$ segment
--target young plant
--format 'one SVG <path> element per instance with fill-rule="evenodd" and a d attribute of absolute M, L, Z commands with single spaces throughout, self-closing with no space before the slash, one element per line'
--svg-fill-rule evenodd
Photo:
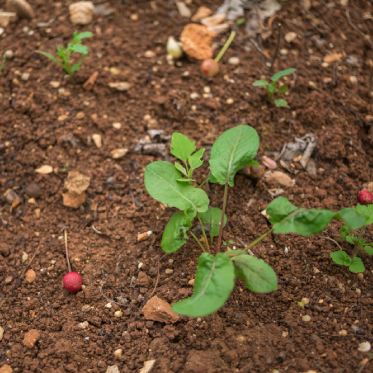
<path fill-rule="evenodd" d="M 369 255 L 373 255 L 373 242 L 367 244 L 365 239 L 363 237 L 367 226 L 373 224 L 373 203 L 367 206 L 363 205 L 357 205 L 355 209 L 361 215 L 365 216 L 366 220 L 360 231 L 358 236 L 352 235 L 351 231 L 351 227 L 345 226 L 347 225 L 342 226 L 340 235 L 339 237 L 344 239 L 355 247 L 350 257 L 343 249 L 338 251 L 330 253 L 330 255 L 333 261 L 338 264 L 347 266 L 351 272 L 357 273 L 365 271 L 365 267 L 363 262 L 361 258 L 357 256 L 360 251 L 363 250 Z"/>
<path fill-rule="evenodd" d="M 88 47 L 82 45 L 82 39 L 87 38 L 92 36 L 92 32 L 86 32 L 78 33 L 76 30 L 73 35 L 73 42 L 69 43 L 67 49 L 64 49 L 61 45 L 57 49 L 57 54 L 60 59 L 57 58 L 49 53 L 41 51 L 35 51 L 47 57 L 55 62 L 64 68 L 69 77 L 72 77 L 74 73 L 79 69 L 81 65 L 88 57 L 84 57 L 79 60 L 76 64 L 72 65 L 70 59 L 72 53 L 77 53 L 83 55 L 87 55 L 89 51 Z"/>
<path fill-rule="evenodd" d="M 63 283 L 66 290 L 71 293 L 75 293 L 79 291 L 81 289 L 82 283 L 82 279 L 79 273 L 75 272 L 72 272 L 71 269 L 68 253 L 67 238 L 67 227 L 64 227 L 63 230 L 64 234 L 65 246 L 66 257 L 69 273 L 65 274 L 63 279 Z"/>
<path fill-rule="evenodd" d="M 287 101 L 282 98 L 276 98 L 280 95 L 286 92 L 288 86 L 285 84 L 278 88 L 276 93 L 277 84 L 278 80 L 282 77 L 290 74 L 296 71 L 295 67 L 285 70 L 281 71 L 275 74 L 271 77 L 272 83 L 270 83 L 265 80 L 258 80 L 253 83 L 253 86 L 257 87 L 257 86 L 265 88 L 267 92 L 269 100 L 274 102 L 277 107 L 283 107 L 287 106 Z"/>
<path fill-rule="evenodd" d="M 2 70 L 6 60 L 6 55 L 4 55 L 3 58 L 3 60 L 0 66 L 0 74 Z"/>
<path fill-rule="evenodd" d="M 207 77 L 212 77 L 216 75 L 219 71 L 219 62 L 232 42 L 237 32 L 233 31 L 232 31 L 230 36 L 221 50 L 216 58 L 214 59 L 209 58 L 204 60 L 201 65 L 201 73 Z"/>
<path fill-rule="evenodd" d="M 202 251 L 198 262 L 193 296 L 171 305 L 177 314 L 195 317 L 206 316 L 216 311 L 224 305 L 233 290 L 235 278 L 242 279 L 249 290 L 256 292 L 270 292 L 277 289 L 277 277 L 272 268 L 262 260 L 247 254 L 248 250 L 271 233 L 287 233 L 294 232 L 305 236 L 320 232 L 327 226 L 331 219 L 343 219 L 352 230 L 364 225 L 365 219 L 352 209 L 345 209 L 336 213 L 328 210 L 308 210 L 294 206 L 285 197 L 280 197 L 269 204 L 266 210 L 273 227 L 243 250 L 231 250 L 220 252 L 223 228 L 227 221 L 225 213 L 227 202 L 228 188 L 234 186 L 234 179 L 237 172 L 246 165 L 259 165 L 253 160 L 257 153 L 259 145 L 259 136 L 251 126 L 241 125 L 225 131 L 212 145 L 209 162 L 211 174 L 198 186 L 194 185 L 193 172 L 203 164 L 202 158 L 205 149 L 196 150 L 196 144 L 180 133 L 173 133 L 171 144 L 171 153 L 182 162 L 169 163 L 162 161 L 157 161 L 147 165 L 144 176 L 145 187 L 150 195 L 161 203 L 181 210 L 173 214 L 163 233 L 161 244 L 163 251 L 170 254 L 180 249 L 186 242 L 189 234 L 193 237 Z M 212 183 L 218 183 L 224 186 L 223 208 L 209 208 L 210 201 L 202 186 L 208 180 Z M 194 219 L 198 221 L 203 236 L 201 240 L 191 231 Z M 214 255 L 211 249 L 214 237 L 218 238 Z M 210 241 L 206 237 L 209 229 Z"/>

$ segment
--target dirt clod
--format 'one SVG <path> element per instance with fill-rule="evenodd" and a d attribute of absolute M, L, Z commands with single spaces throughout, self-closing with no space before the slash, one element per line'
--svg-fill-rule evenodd
<path fill-rule="evenodd" d="M 23 344 L 27 347 L 29 348 L 33 348 L 40 337 L 40 333 L 39 331 L 35 329 L 31 329 L 30 331 L 26 333 L 23 340 Z"/>
<path fill-rule="evenodd" d="M 143 308 L 142 311 L 146 320 L 150 320 L 162 322 L 167 324 L 176 322 L 180 319 L 178 315 L 172 311 L 170 304 L 164 301 L 156 296 L 153 296 L 146 304 Z"/>

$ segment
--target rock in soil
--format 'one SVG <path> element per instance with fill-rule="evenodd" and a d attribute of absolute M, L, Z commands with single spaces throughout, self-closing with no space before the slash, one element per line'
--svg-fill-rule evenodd
<path fill-rule="evenodd" d="M 26 281 L 30 283 L 34 281 L 36 278 L 36 274 L 34 270 L 33 269 L 29 269 L 26 273 L 25 275 Z"/>
<path fill-rule="evenodd" d="M 108 366 L 106 372 L 107 373 L 120 373 L 119 368 L 115 365 L 111 366 Z"/>
<path fill-rule="evenodd" d="M 69 7 L 70 15 L 70 19 L 73 24 L 79 24 L 84 25 L 89 24 L 92 20 L 93 16 L 94 6 L 92 2 L 90 1 L 81 1 L 71 4 Z"/>
<path fill-rule="evenodd" d="M 149 360 L 144 362 L 144 365 L 142 369 L 140 369 L 139 373 L 150 373 L 153 368 L 156 361 L 157 360 Z"/>
<path fill-rule="evenodd" d="M 25 191 L 27 195 L 31 198 L 35 198 L 35 199 L 39 197 L 42 193 L 41 189 L 37 183 L 33 183 L 27 186 Z"/>
<path fill-rule="evenodd" d="M 192 21 L 195 22 L 197 22 L 211 15 L 212 13 L 211 9 L 208 8 L 204 6 L 202 6 L 197 10 L 196 14 L 192 17 Z"/>
<path fill-rule="evenodd" d="M 76 170 L 73 170 L 69 172 L 67 179 L 66 179 L 64 184 L 65 188 L 69 191 L 77 194 L 81 194 L 86 191 L 89 186 L 90 182 L 90 178 Z"/>
<path fill-rule="evenodd" d="M 30 19 L 34 18 L 35 14 L 33 9 L 29 3 L 27 1 L 23 0 L 8 0 L 5 6 L 6 11 L 8 12 L 12 12 L 16 13 L 19 18 Z"/>
<path fill-rule="evenodd" d="M 82 204 L 84 204 L 86 199 L 86 195 L 85 193 L 79 194 L 72 192 L 68 191 L 70 192 L 64 193 L 62 194 L 63 198 L 63 202 L 64 206 L 69 207 L 75 208 L 79 208 Z"/>
<path fill-rule="evenodd" d="M 142 311 L 146 320 L 150 320 L 162 322 L 168 324 L 177 322 L 180 316 L 173 312 L 170 304 L 164 301 L 156 296 L 153 296 L 146 304 L 143 308 Z"/>
<path fill-rule="evenodd" d="M 1 326 L 0 328 L 0 342 L 2 340 L 4 332 L 4 330 Z"/>
<path fill-rule="evenodd" d="M 12 373 L 13 371 L 13 369 L 7 364 L 3 365 L 0 369 L 0 373 Z"/>
<path fill-rule="evenodd" d="M 26 347 L 33 348 L 40 337 L 40 333 L 39 331 L 35 329 L 31 329 L 30 331 L 26 333 L 24 338 L 23 343 Z"/>

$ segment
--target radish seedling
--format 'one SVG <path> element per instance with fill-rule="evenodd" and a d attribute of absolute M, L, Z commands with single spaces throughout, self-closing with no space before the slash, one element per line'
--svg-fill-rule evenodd
<path fill-rule="evenodd" d="M 368 206 L 362 205 L 357 205 L 354 210 L 365 217 L 366 220 L 360 231 L 358 236 L 352 236 L 350 227 L 346 226 L 347 225 L 342 226 L 340 236 L 338 237 L 345 239 L 346 241 L 355 246 L 350 257 L 343 249 L 332 253 L 330 255 L 333 261 L 337 264 L 348 266 L 350 271 L 355 273 L 364 272 L 365 268 L 364 264 L 361 258 L 357 256 L 362 249 L 369 255 L 373 255 L 373 242 L 367 244 L 365 239 L 363 237 L 367 226 L 373 224 L 373 204 L 369 204 Z M 364 190 L 361 192 L 368 192 L 370 195 L 370 192 Z M 360 191 L 359 197 L 360 203 L 361 201 L 360 197 L 361 193 Z M 367 200 L 363 199 L 363 203 Z"/>
<path fill-rule="evenodd" d="M 265 80 L 258 80 L 253 83 L 253 86 L 257 87 L 257 86 L 265 88 L 267 92 L 269 100 L 274 102 L 277 107 L 283 107 L 287 106 L 287 101 L 282 98 L 276 98 L 281 94 L 285 93 L 288 87 L 289 86 L 285 84 L 278 88 L 276 93 L 277 84 L 278 80 L 282 77 L 291 74 L 297 70 L 293 68 L 281 71 L 275 74 L 271 77 L 272 83 L 270 83 Z"/>
<path fill-rule="evenodd" d="M 212 77 L 216 75 L 219 71 L 219 62 L 228 48 L 232 42 L 236 34 L 236 31 L 232 31 L 230 36 L 218 55 L 215 59 L 210 59 L 212 58 L 206 59 L 204 60 L 201 65 L 201 73 L 207 77 Z"/>
<path fill-rule="evenodd" d="M 88 57 L 84 57 L 75 64 L 71 66 L 71 62 L 70 59 L 71 53 L 78 53 L 82 55 L 87 55 L 89 51 L 88 47 L 82 45 L 82 39 L 87 38 L 92 36 L 92 33 L 88 31 L 86 32 L 78 33 L 76 30 L 73 35 L 73 42 L 68 44 L 67 50 L 60 46 L 57 48 L 57 52 L 59 59 L 49 53 L 41 51 L 35 51 L 41 54 L 52 60 L 64 68 L 69 77 L 73 76 L 74 72 L 75 72 L 79 69 L 81 65 Z"/>
<path fill-rule="evenodd" d="M 66 290 L 71 293 L 75 293 L 77 292 L 81 289 L 82 283 L 82 279 L 79 273 L 75 272 L 72 272 L 71 269 L 68 253 L 67 238 L 67 227 L 64 227 L 63 230 L 65 243 L 66 257 L 69 273 L 65 274 L 63 279 L 63 283 Z"/>
<path fill-rule="evenodd" d="M 211 149 L 209 162 L 211 175 L 198 186 L 194 185 L 193 172 L 204 164 L 202 159 L 205 149 L 196 150 L 195 143 L 180 133 L 173 133 L 171 143 L 171 153 L 182 162 L 171 163 L 162 161 L 157 161 L 147 165 L 144 176 L 145 187 L 150 195 L 161 203 L 182 210 L 174 213 L 166 226 L 162 237 L 161 248 L 168 254 L 178 251 L 186 242 L 189 234 L 193 237 L 203 252 L 199 258 L 195 280 L 194 292 L 191 297 L 176 303 L 172 307 L 177 314 L 195 317 L 207 316 L 222 307 L 229 297 L 234 287 L 235 278 L 242 279 L 249 290 L 256 292 L 270 292 L 277 289 L 277 277 L 272 268 L 262 260 L 247 254 L 248 250 L 271 233 L 298 233 L 305 236 L 321 232 L 329 223 L 331 219 L 343 219 L 352 230 L 361 227 L 365 221 L 365 217 L 360 216 L 354 209 L 344 209 L 336 213 L 328 210 L 308 210 L 294 206 L 284 197 L 277 198 L 268 205 L 267 212 L 273 227 L 249 245 L 243 250 L 231 250 L 220 252 L 223 228 L 228 220 L 225 214 L 229 186 L 233 187 L 236 173 L 246 165 L 260 166 L 253 160 L 257 153 L 259 145 L 259 136 L 253 127 L 241 125 L 226 131 L 216 140 Z M 210 201 L 202 187 L 207 181 L 224 185 L 223 208 L 209 207 Z M 191 229 L 194 219 L 198 221 L 204 240 L 200 240 Z M 214 256 L 211 249 L 214 237 L 218 237 Z M 210 242 L 207 238 L 205 227 L 209 228 Z"/>

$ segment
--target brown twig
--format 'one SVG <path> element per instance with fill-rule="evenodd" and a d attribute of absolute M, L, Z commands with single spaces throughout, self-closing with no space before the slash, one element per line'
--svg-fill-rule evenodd
<path fill-rule="evenodd" d="M 157 278 L 155 286 L 149 298 L 149 299 L 152 298 L 153 295 L 157 287 L 159 279 L 160 271 L 160 254 L 158 257 L 158 263 Z"/>
<path fill-rule="evenodd" d="M 346 15 L 348 22 L 352 28 L 353 27 L 356 31 L 358 31 L 360 35 L 364 38 L 365 42 L 370 45 L 370 46 L 373 50 L 373 44 L 369 39 L 357 26 L 352 23 L 350 15 L 348 9 L 346 9 Z"/>
<path fill-rule="evenodd" d="M 273 69 L 274 64 L 278 56 L 280 45 L 281 38 L 282 34 L 282 25 L 280 22 L 278 25 L 279 30 L 278 33 L 278 37 L 277 42 L 276 49 L 271 62 L 270 71 L 274 70 Z"/>
<path fill-rule="evenodd" d="M 343 250 L 341 246 L 333 239 L 328 237 L 320 236 L 319 237 L 319 238 L 323 238 L 331 241 L 337 245 L 340 249 L 341 250 Z"/>

